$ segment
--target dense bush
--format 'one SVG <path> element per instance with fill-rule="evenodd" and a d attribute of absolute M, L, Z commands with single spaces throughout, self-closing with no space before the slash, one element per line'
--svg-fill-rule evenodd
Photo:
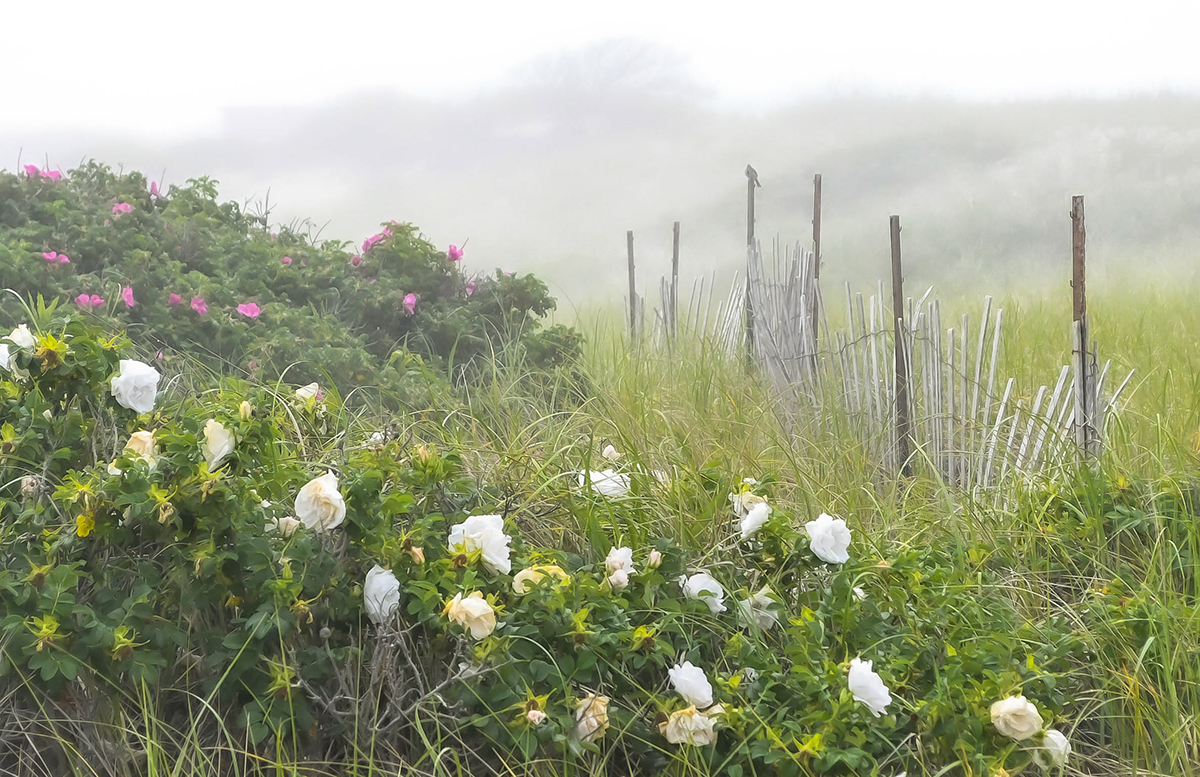
<path fill-rule="evenodd" d="M 0 171 L 0 287 L 73 304 L 152 349 L 176 349 L 203 358 L 221 372 L 275 378 L 287 371 L 289 380 L 305 383 L 317 379 L 344 389 L 363 384 L 392 386 L 397 380 L 394 355 L 415 353 L 444 374 L 472 377 L 472 363 L 518 346 L 535 369 L 568 363 L 578 351 L 578 335 L 561 325 L 540 331 L 540 320 L 556 307 L 543 282 L 531 275 L 465 276 L 458 267 L 459 250 L 436 250 L 411 224 L 390 223 L 359 247 L 335 241 L 318 242 L 294 227 L 270 233 L 266 218 L 249 214 L 233 202 L 218 203 L 215 181 L 202 177 L 160 194 L 137 172 L 117 174 L 93 161 L 54 179 L 32 169 L 19 175 Z M 0 319 L 21 320 L 18 300 L 0 300 Z"/>
<path fill-rule="evenodd" d="M 133 759 L 118 720 L 154 696 L 176 730 L 194 729 L 213 710 L 245 748 L 337 759 L 369 751 L 412 764 L 428 756 L 435 735 L 469 771 L 484 772 L 493 753 L 513 763 L 538 757 L 562 764 L 604 758 L 620 773 L 651 773 L 691 762 L 725 774 L 894 774 L 918 764 L 958 765 L 963 773 L 994 774 L 1031 764 L 1071 699 L 1065 659 L 1076 647 L 1067 626 L 1022 619 L 985 565 L 965 575 L 947 547 L 887 548 L 878 555 L 828 515 L 814 522 L 767 507 L 770 488 L 714 469 L 685 484 L 633 468 L 579 478 L 572 472 L 537 486 L 547 504 L 589 530 L 585 547 L 530 547 L 519 528 L 546 518 L 505 507 L 522 501 L 468 476 L 455 453 L 405 446 L 380 434 L 313 461 L 314 440 L 340 433 L 342 412 L 335 394 L 268 392 L 237 383 L 194 397 L 130 359 L 89 320 L 50 311 L 7 339 L 0 379 L 0 695 L 10 720 L 25 721 L 49 699 L 69 719 L 112 723 L 64 749 Z M 641 530 L 669 491 L 684 488 L 731 500 L 726 541 L 701 558 Z M 1020 703 L 1008 722 L 992 706 L 1016 693 L 1037 704 Z"/>

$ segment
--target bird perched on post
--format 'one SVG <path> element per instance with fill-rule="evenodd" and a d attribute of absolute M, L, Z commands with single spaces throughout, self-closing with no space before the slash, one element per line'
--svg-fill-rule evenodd
<path fill-rule="evenodd" d="M 758 173 L 752 166 L 748 164 L 745 170 L 745 174 L 748 179 L 753 182 L 753 186 L 761 188 L 761 184 L 758 179 Z"/>

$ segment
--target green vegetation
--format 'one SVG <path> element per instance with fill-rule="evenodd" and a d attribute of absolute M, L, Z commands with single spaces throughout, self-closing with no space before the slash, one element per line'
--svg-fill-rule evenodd
<path fill-rule="evenodd" d="M 400 412 L 383 377 L 378 392 L 297 391 L 301 379 L 223 374 L 180 340 L 173 360 L 157 363 L 153 344 L 120 317 L 97 317 L 67 302 L 0 308 L 2 329 L 29 324 L 8 339 L 9 366 L 0 376 L 0 769 L 22 774 L 472 774 L 865 775 L 1132 774 L 1197 775 L 1200 761 L 1200 579 L 1196 437 L 1200 393 L 1192 363 L 1197 317 L 1188 288 L 1092 296 L 1093 330 L 1105 354 L 1139 371 L 1101 461 L 1072 475 L 995 495 L 964 495 L 926 478 L 903 480 L 878 470 L 858 444 L 812 431 L 800 435 L 770 389 L 737 358 L 702 342 L 682 341 L 672 350 L 629 349 L 609 317 L 584 323 L 588 343 L 578 359 L 539 365 L 528 347 L 496 351 L 471 368 L 488 379 L 441 381 L 431 369 L 417 370 Z M 1005 373 L 1040 377 L 1054 371 L 1069 351 L 1064 305 L 1006 301 Z M 826 563 L 805 526 L 823 512 L 844 519 L 852 534 L 845 563 Z M 1018 742 L 990 706 L 1016 692 L 1037 705 L 1038 732 Z M 846 675 L 856 657 L 871 662 L 892 696 L 878 718 Z M 150 411 L 131 392 L 122 358 L 154 363 L 163 374 Z M 704 673 L 719 713 L 670 682 L 670 669 L 688 660 Z M 686 595 L 676 578 L 706 571 L 725 589 L 724 611 Z M 1065 769 L 1045 768 L 1044 727 L 1063 733 L 1074 748 Z M 747 509 L 762 496 L 773 509 L 766 523 L 745 539 L 730 494 Z M 609 496 L 579 484 L 579 471 L 616 469 Z M 468 525 L 462 545 L 452 535 L 469 516 L 502 515 L 502 528 Z M 747 620 L 737 603 L 769 589 Z M 688 725 L 693 737 L 706 745 L 671 742 Z"/>

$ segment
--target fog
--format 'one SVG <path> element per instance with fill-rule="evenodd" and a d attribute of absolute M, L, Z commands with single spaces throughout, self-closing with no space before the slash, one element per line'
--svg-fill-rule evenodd
<path fill-rule="evenodd" d="M 443 102 L 384 90 L 352 93 L 316 106 L 228 109 L 217 127 L 201 135 L 157 140 L 104 131 L 0 129 L 0 164 L 12 171 L 20 160 L 68 169 L 88 157 L 177 183 L 205 174 L 220 181 L 222 197 L 260 208 L 268 195 L 273 223 L 304 222 L 324 238 L 359 241 L 387 220 L 411 221 L 438 245 L 465 243 L 468 270 L 537 271 L 570 308 L 620 298 L 625 286 L 625 231 L 634 230 L 641 286 L 649 289 L 669 267 L 671 222 L 682 221 L 682 274 L 685 279 L 716 270 L 724 285 L 744 261 L 746 163 L 759 171 L 758 232 L 761 238 L 810 241 L 813 173 L 824 175 L 823 278 L 869 286 L 888 269 L 888 215 L 902 216 L 907 281 L 954 290 L 998 292 L 1025 284 L 1067 284 L 1070 248 L 1069 196 L 1086 194 L 1090 266 L 1097 281 L 1126 272 L 1192 272 L 1200 252 L 1200 97 L 1168 93 L 1096 98 L 978 101 L 840 93 L 748 107 L 718 102 L 667 53 L 648 44 L 612 43 L 535 60 L 493 89 Z"/>

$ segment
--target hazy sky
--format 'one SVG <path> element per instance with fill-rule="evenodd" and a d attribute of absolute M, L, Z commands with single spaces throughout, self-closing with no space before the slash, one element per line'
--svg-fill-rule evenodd
<path fill-rule="evenodd" d="M 162 139 L 220 131 L 223 108 L 309 104 L 354 91 L 383 89 L 435 99 L 464 99 L 534 71 L 537 60 L 618 37 L 662 45 L 710 101 L 743 108 L 832 93 L 901 93 L 983 99 L 1041 96 L 1105 96 L 1160 89 L 1200 92 L 1200 64 L 1195 37 L 1200 25 L 1200 4 L 1193 0 L 1107 1 L 1006 0 L 1002 2 L 831 2 L 713 3 L 606 0 L 602 2 L 407 2 L 207 0 L 189 3 L 149 0 L 102 3 L 91 0 L 0 1 L 0 72 L 7 73 L 0 130 L 74 129 L 107 130 Z"/>

